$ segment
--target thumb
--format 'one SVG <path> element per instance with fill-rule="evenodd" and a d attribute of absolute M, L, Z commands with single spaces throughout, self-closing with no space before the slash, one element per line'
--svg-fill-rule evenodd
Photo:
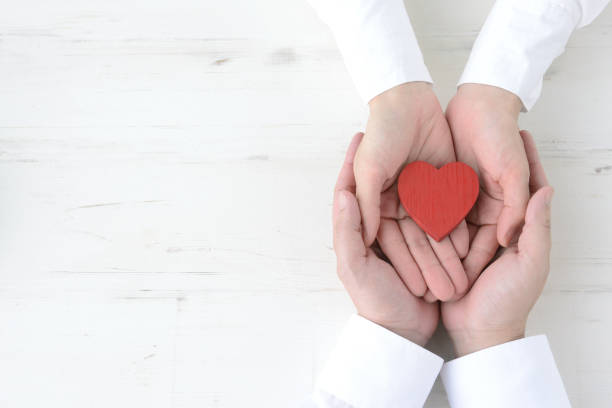
<path fill-rule="evenodd" d="M 334 200 L 334 247 L 339 265 L 347 264 L 350 265 L 363 260 L 367 253 L 366 248 L 363 241 L 361 227 L 361 219 L 358 204 L 354 195 L 348 191 L 344 190 L 340 190 L 336 192 Z"/>
<path fill-rule="evenodd" d="M 503 246 L 507 247 L 518 232 L 525 216 L 525 212 L 529 199 L 529 171 L 526 157 L 519 166 L 515 167 L 507 172 L 500 180 L 500 185 L 503 190 L 503 208 L 498 220 L 497 233 L 498 242 Z"/>
<path fill-rule="evenodd" d="M 363 162 L 355 161 L 356 195 L 362 215 L 364 230 L 363 235 L 366 246 L 370 246 L 374 241 L 377 234 L 380 222 L 380 214 L 381 196 L 386 177 L 380 170 L 372 166 L 364 166 Z"/>
<path fill-rule="evenodd" d="M 550 217 L 551 203 L 554 191 L 552 187 L 546 186 L 538 190 L 532 197 L 529 202 L 526 213 L 525 224 L 518 243 L 519 255 L 526 258 L 530 264 L 532 264 L 537 271 L 547 272 L 551 245 L 550 222 Z"/>

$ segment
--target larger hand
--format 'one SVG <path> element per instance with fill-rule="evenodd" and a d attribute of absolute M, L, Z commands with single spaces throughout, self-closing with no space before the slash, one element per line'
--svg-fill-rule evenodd
<path fill-rule="evenodd" d="M 501 256 L 486 268 L 467 295 L 458 301 L 442 304 L 442 319 L 459 356 L 523 337 L 528 314 L 543 289 L 549 271 L 550 233 L 550 203 L 553 193 L 552 188 L 547 186 L 547 181 L 531 135 L 526 132 L 521 132 L 531 167 L 531 190 L 534 194 L 529 201 L 526 213 L 525 224 L 517 242 L 502 250 Z"/>
<path fill-rule="evenodd" d="M 442 110 L 430 84 L 419 82 L 412 82 L 395 87 L 374 98 L 370 103 L 370 113 L 365 136 L 356 154 L 354 166 L 356 182 L 356 193 L 363 220 L 365 244 L 370 246 L 377 235 L 382 248 L 393 264 L 403 281 L 414 295 L 423 296 L 429 286 L 429 300 L 448 300 L 464 293 L 469 283 L 460 261 L 467 253 L 469 240 L 466 226 L 463 222 L 450 236 L 438 243 L 429 238 L 402 210 L 395 193 L 388 195 L 395 202 L 386 204 L 380 200 L 384 190 L 392 188 L 399 172 L 405 163 L 421 159 L 438 167 L 455 160 L 452 137 Z M 392 210 L 383 215 L 381 220 L 381 205 Z"/>
<path fill-rule="evenodd" d="M 361 227 L 361 217 L 357 201 L 354 194 L 355 188 L 355 180 L 353 170 L 353 158 L 364 134 L 359 133 L 354 138 L 348 150 L 335 188 L 333 212 L 334 228 L 334 246 L 337 257 L 337 268 L 338 274 L 360 315 L 420 345 L 424 345 L 429 339 L 437 326 L 439 315 L 438 303 L 429 304 L 411 294 L 391 265 L 378 258 L 372 249 L 368 248 L 363 241 Z"/>

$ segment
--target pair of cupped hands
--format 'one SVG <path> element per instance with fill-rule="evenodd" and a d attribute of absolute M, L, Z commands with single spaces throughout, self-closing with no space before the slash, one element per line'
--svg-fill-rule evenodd
<path fill-rule="evenodd" d="M 400 85 L 377 96 L 370 103 L 370 114 L 365 133 L 356 133 L 349 147 L 335 188 L 333 212 L 334 242 L 338 265 L 338 274 L 360 315 L 420 345 L 427 344 L 441 319 L 459 356 L 523 337 L 528 314 L 543 289 L 549 269 L 550 235 L 550 207 L 553 191 L 549 186 L 532 137 L 527 131 L 519 131 L 518 118 L 522 105 L 517 96 L 500 88 L 477 84 L 462 84 L 444 114 L 430 83 L 414 82 Z M 465 220 L 443 240 L 437 242 L 425 234 L 404 211 L 397 194 L 397 177 L 404 165 L 417 160 L 429 162 L 438 168 L 449 162 L 461 161 L 471 166 L 480 176 L 480 192 L 476 204 Z"/>

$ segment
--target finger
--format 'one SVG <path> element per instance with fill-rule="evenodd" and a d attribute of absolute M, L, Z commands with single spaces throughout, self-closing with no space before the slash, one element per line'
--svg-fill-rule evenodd
<path fill-rule="evenodd" d="M 336 253 L 339 273 L 343 272 L 352 271 L 354 266 L 363 263 L 367 254 L 366 248 L 363 242 L 361 232 L 361 219 L 357 202 L 355 196 L 351 193 L 345 190 L 341 190 L 336 193 L 334 201 L 334 212 L 336 216 L 334 220 L 334 248 Z"/>
<path fill-rule="evenodd" d="M 463 266 L 449 237 L 445 238 L 439 242 L 436 242 L 432 237 L 426 236 L 434 252 L 452 283 L 454 287 L 454 298 L 460 298 L 467 291 L 468 285 L 468 280 Z"/>
<path fill-rule="evenodd" d="M 429 289 L 428 289 L 423 298 L 427 303 L 433 303 L 437 301 L 438 300 Z"/>
<path fill-rule="evenodd" d="M 426 284 L 416 263 L 412 257 L 397 223 L 397 221 L 382 218 L 377 237 L 382 249 L 393 265 L 401 279 L 412 294 L 418 297 L 422 297 L 425 293 L 427 289 Z"/>
<path fill-rule="evenodd" d="M 449 277 L 440 263 L 429 242 L 424 232 L 410 219 L 404 219 L 399 222 L 400 228 L 410 251 L 419 268 L 428 287 L 436 298 L 445 301 L 451 299 L 455 291 L 454 287 Z"/>
<path fill-rule="evenodd" d="M 518 242 L 519 255 L 531 265 L 534 271 L 546 274 L 548 270 L 549 256 L 551 244 L 550 225 L 550 211 L 551 203 L 554 191 L 551 186 L 546 186 L 537 191 L 530 200 L 527 209 L 524 227 Z"/>
<path fill-rule="evenodd" d="M 363 133 L 359 132 L 354 135 L 345 155 L 345 158 L 338 177 L 335 188 L 335 191 L 340 190 L 348 190 L 354 192 L 355 184 L 355 180 L 353 168 L 354 159 L 359 145 L 364 135 Z"/>
<path fill-rule="evenodd" d="M 469 287 L 473 284 L 483 270 L 496 254 L 498 247 L 498 243 L 496 235 L 496 224 L 486 225 L 476 228 L 470 247 L 470 249 L 466 257 L 463 261 L 463 266 L 466 272 Z"/>
<path fill-rule="evenodd" d="M 520 133 L 525 147 L 525 151 L 529 165 L 530 175 L 529 185 L 531 194 L 543 187 L 549 185 L 543 166 L 541 162 L 534 138 L 528 130 L 522 130 Z"/>
<path fill-rule="evenodd" d="M 381 219 L 384 218 L 399 219 L 403 218 L 407 216 L 407 214 L 400 202 L 397 190 L 397 184 L 387 189 L 381 194 L 380 211 L 380 215 Z"/>
<path fill-rule="evenodd" d="M 459 258 L 463 258 L 467 255 L 469 248 L 469 234 L 466 221 L 464 219 L 449 235 L 450 239 Z"/>
<path fill-rule="evenodd" d="M 386 178 L 380 169 L 363 161 L 356 161 L 354 165 L 355 177 L 357 182 L 356 190 L 356 194 L 363 220 L 364 230 L 364 240 L 367 246 L 371 245 L 376 236 L 380 220 L 380 211 L 381 195 Z"/>
<path fill-rule="evenodd" d="M 507 247 L 517 233 L 523 222 L 526 208 L 529 197 L 529 169 L 525 153 L 522 151 L 520 160 L 510 168 L 506 170 L 499 181 L 503 191 L 503 196 L 504 206 L 498 219 L 497 237 L 500 244 Z"/>
<path fill-rule="evenodd" d="M 364 135 L 363 133 L 359 132 L 354 135 L 349 145 L 334 188 L 334 204 L 332 208 L 332 220 L 336 220 L 338 207 L 335 203 L 337 198 L 337 193 L 340 191 L 348 191 L 354 193 L 355 189 L 355 179 L 353 169 L 354 158 L 358 147 Z"/>

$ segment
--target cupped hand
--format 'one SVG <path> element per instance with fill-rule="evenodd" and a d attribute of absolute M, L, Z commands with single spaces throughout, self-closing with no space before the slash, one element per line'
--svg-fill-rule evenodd
<path fill-rule="evenodd" d="M 528 203 L 524 225 L 518 241 L 501 250 L 501 255 L 483 271 L 467 294 L 460 300 L 442 304 L 441 309 L 443 322 L 459 356 L 523 337 L 528 314 L 543 289 L 549 270 L 549 256 L 551 243 L 550 230 L 550 207 L 553 191 L 549 186 L 532 137 L 528 132 L 523 131 L 519 134 L 523 139 L 531 173 L 530 182 L 531 198 Z"/>
<path fill-rule="evenodd" d="M 497 251 L 498 245 L 508 246 L 516 236 L 523 222 L 529 196 L 529 168 L 522 140 L 519 134 L 518 118 L 522 105 L 520 99 L 511 92 L 492 86 L 480 84 L 462 84 L 448 106 L 445 113 L 452 133 L 457 160 L 467 163 L 479 173 L 481 191 L 475 207 L 467 217 L 470 233 L 470 250 L 463 264 L 471 284 Z"/>
<path fill-rule="evenodd" d="M 335 188 L 333 210 L 334 238 L 334 247 L 337 258 L 337 273 L 361 316 L 394 332 L 419 345 L 424 345 L 432 335 L 437 325 L 439 317 L 439 303 L 428 303 L 410 293 L 394 268 L 388 263 L 377 257 L 373 250 L 366 245 L 363 238 L 361 216 L 355 193 L 356 184 L 353 169 L 353 160 L 358 147 L 364 135 L 360 133 L 354 137 L 350 145 Z"/>
<path fill-rule="evenodd" d="M 364 138 L 357 151 L 354 164 L 354 171 L 356 182 L 356 195 L 363 220 L 365 245 L 370 246 L 377 237 L 381 247 L 392 263 L 402 280 L 415 296 L 425 296 L 428 301 L 457 299 L 467 290 L 468 280 L 460 260 L 467 254 L 469 239 L 466 223 L 462 223 L 446 238 L 438 243 L 427 236 L 407 215 L 399 204 L 396 191 L 396 179 L 404 164 L 418 160 L 426 161 L 438 167 L 455 160 L 452 136 L 443 112 L 430 84 L 421 82 L 413 82 L 400 85 L 377 96 L 370 103 L 370 113 Z M 386 200 L 383 196 L 385 191 L 391 191 Z"/>

